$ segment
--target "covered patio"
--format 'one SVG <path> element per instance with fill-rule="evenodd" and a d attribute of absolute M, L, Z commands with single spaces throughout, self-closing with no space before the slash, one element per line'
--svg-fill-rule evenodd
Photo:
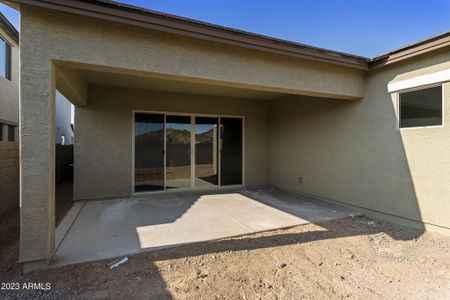
<path fill-rule="evenodd" d="M 289 168 L 289 162 L 301 156 L 285 144 L 291 137 L 279 139 L 270 133 L 275 129 L 286 135 L 294 128 L 274 114 L 285 97 L 299 104 L 301 100 L 325 103 L 324 99 L 341 107 L 363 97 L 364 70 L 368 67 L 360 58 L 299 45 L 283 44 L 278 41 L 270 41 L 271 45 L 262 45 L 263 37 L 248 36 L 248 41 L 223 45 L 222 40 L 242 40 L 242 34 L 199 24 L 199 29 L 212 30 L 226 35 L 226 39 L 204 40 L 204 32 L 194 37 L 183 30 L 192 22 L 170 20 L 180 31 L 165 31 L 166 27 L 148 28 L 64 12 L 47 11 L 24 5 L 21 9 L 23 26 L 21 58 L 23 62 L 21 92 L 21 239 L 20 260 L 27 270 L 46 268 L 50 262 L 54 266 L 130 254 L 156 248 L 221 238 L 324 220 L 330 217 L 349 213 L 300 196 L 285 198 L 279 194 L 250 192 L 254 187 L 273 186 L 283 188 L 287 186 L 310 186 L 328 174 L 320 167 L 311 176 L 300 168 Z M 77 201 L 64 222 L 55 231 L 55 129 L 55 95 L 57 89 L 75 106 L 73 201 Z M 314 165 L 325 166 L 318 158 Z M 283 148 L 289 154 L 277 154 Z M 150 18 L 161 18 L 148 12 Z M 233 188 L 238 193 L 227 193 Z M 308 149 L 306 142 L 301 149 Z"/>
<path fill-rule="evenodd" d="M 165 193 L 97 201 L 81 201 L 76 203 L 56 230 L 56 252 L 49 266 L 54 267 L 127 255 L 148 251 L 199 242 L 213 241 L 219 239 L 311 223 L 319 223 L 346 217 L 359 215 L 360 213 L 344 207 L 267 187 L 268 188 L 230 190 L 221 192 L 197 192 Z"/>

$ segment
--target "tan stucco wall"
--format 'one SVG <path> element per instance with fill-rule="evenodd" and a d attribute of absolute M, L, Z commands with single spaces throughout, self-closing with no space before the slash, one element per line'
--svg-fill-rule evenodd
<path fill-rule="evenodd" d="M 84 107 L 77 107 L 75 113 L 75 139 L 74 160 L 75 170 L 74 199 L 86 199 L 125 196 L 132 195 L 132 110 L 168 112 L 185 112 L 192 113 L 243 116 L 245 125 L 245 184 L 251 186 L 268 184 L 268 140 L 267 101 L 261 100 L 239 99 L 146 91 L 142 90 L 95 86 L 89 88 L 88 97 L 88 105 Z"/>
<path fill-rule="evenodd" d="M 448 183 L 450 176 L 450 127 L 447 123 L 443 128 L 434 128 L 407 130 L 396 130 L 395 97 L 387 92 L 387 84 L 396 80 L 401 80 L 446 69 L 450 67 L 450 55 L 447 51 L 430 56 L 424 56 L 413 61 L 368 73 L 364 100 L 354 102 L 335 101 L 293 96 L 271 102 L 270 151 L 270 183 L 285 189 L 306 193 L 362 207 L 385 214 L 379 216 L 410 225 L 423 226 L 419 224 L 411 224 L 408 220 L 392 217 L 387 214 L 450 228 L 450 187 Z M 445 83 L 444 120 L 450 120 L 450 83 Z M 298 183 L 299 175 L 304 177 L 303 185 Z"/>
<path fill-rule="evenodd" d="M 246 138 L 245 151 L 245 185 L 261 185 L 268 184 L 268 144 L 267 101 L 261 100 L 238 99 L 217 97 L 167 93 L 98 86 L 89 88 L 87 107 L 76 107 L 75 122 L 75 174 L 74 199 L 85 199 L 121 196 L 129 196 L 132 192 L 131 180 L 132 176 L 132 110 L 171 112 L 180 112 L 243 116 L 245 121 L 245 134 Z"/>
<path fill-rule="evenodd" d="M 359 98 L 363 96 L 364 82 L 364 72 L 343 67 L 291 58 L 210 42 L 204 41 L 96 19 L 23 6 L 21 10 L 24 25 L 35 38 L 27 44 L 45 58 L 57 60 L 113 67 L 175 78 L 183 78 L 199 82 L 206 82 L 232 86 L 247 87 L 271 91 L 328 95 L 336 97 L 351 98 Z"/>
<path fill-rule="evenodd" d="M 19 47 L 17 43 L 9 35 L 9 34 L 0 28 L 0 36 L 5 39 L 11 46 L 11 81 L 1 76 L 0 77 L 0 123 L 3 121 L 9 122 L 16 125 L 18 124 L 19 114 Z"/>

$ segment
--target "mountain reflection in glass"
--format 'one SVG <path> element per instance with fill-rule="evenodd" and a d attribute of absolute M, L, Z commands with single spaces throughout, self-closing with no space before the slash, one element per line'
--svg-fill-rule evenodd
<path fill-rule="evenodd" d="M 195 187 L 201 187 L 218 186 L 218 153 L 219 149 L 218 144 L 218 118 L 204 117 L 196 117 L 195 120 Z"/>
<path fill-rule="evenodd" d="M 164 115 L 160 114 L 144 114 L 136 113 L 135 116 L 135 192 L 153 191 L 162 190 L 164 189 Z"/>
<path fill-rule="evenodd" d="M 166 149 L 167 153 L 166 160 L 166 189 L 179 188 L 191 188 L 191 137 L 192 131 L 191 116 L 176 116 L 166 115 Z"/>

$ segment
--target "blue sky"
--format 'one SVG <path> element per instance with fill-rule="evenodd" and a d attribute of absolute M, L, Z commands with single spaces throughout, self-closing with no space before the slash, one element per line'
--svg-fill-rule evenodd
<path fill-rule="evenodd" d="M 339 51 L 371 57 L 397 48 L 445 31 L 450 30 L 450 0 L 244 0 L 123 0 L 121 2 L 230 27 Z M 17 13 L 1 4 L 0 9 L 11 20 L 14 25 L 19 26 L 19 18 Z"/>

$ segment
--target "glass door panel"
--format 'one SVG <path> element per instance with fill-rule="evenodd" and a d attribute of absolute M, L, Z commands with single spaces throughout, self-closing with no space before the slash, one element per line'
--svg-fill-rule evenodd
<path fill-rule="evenodd" d="M 195 120 L 195 187 L 209 187 L 218 185 L 218 165 L 219 161 L 218 156 L 218 118 L 208 117 L 196 117 Z"/>
<path fill-rule="evenodd" d="M 166 118 L 166 189 L 179 188 L 187 188 L 191 187 L 191 149 L 192 131 L 191 116 L 179 116 L 167 115 Z"/>
<path fill-rule="evenodd" d="M 152 114 L 136 113 L 135 118 L 135 192 L 153 191 L 162 190 L 164 189 L 164 115 L 160 114 Z"/>
<path fill-rule="evenodd" d="M 220 117 L 220 143 L 221 147 L 220 172 L 220 183 L 222 186 L 231 185 L 242 185 L 242 166 L 243 138 L 242 134 L 243 124 L 241 118 L 232 118 Z"/>

